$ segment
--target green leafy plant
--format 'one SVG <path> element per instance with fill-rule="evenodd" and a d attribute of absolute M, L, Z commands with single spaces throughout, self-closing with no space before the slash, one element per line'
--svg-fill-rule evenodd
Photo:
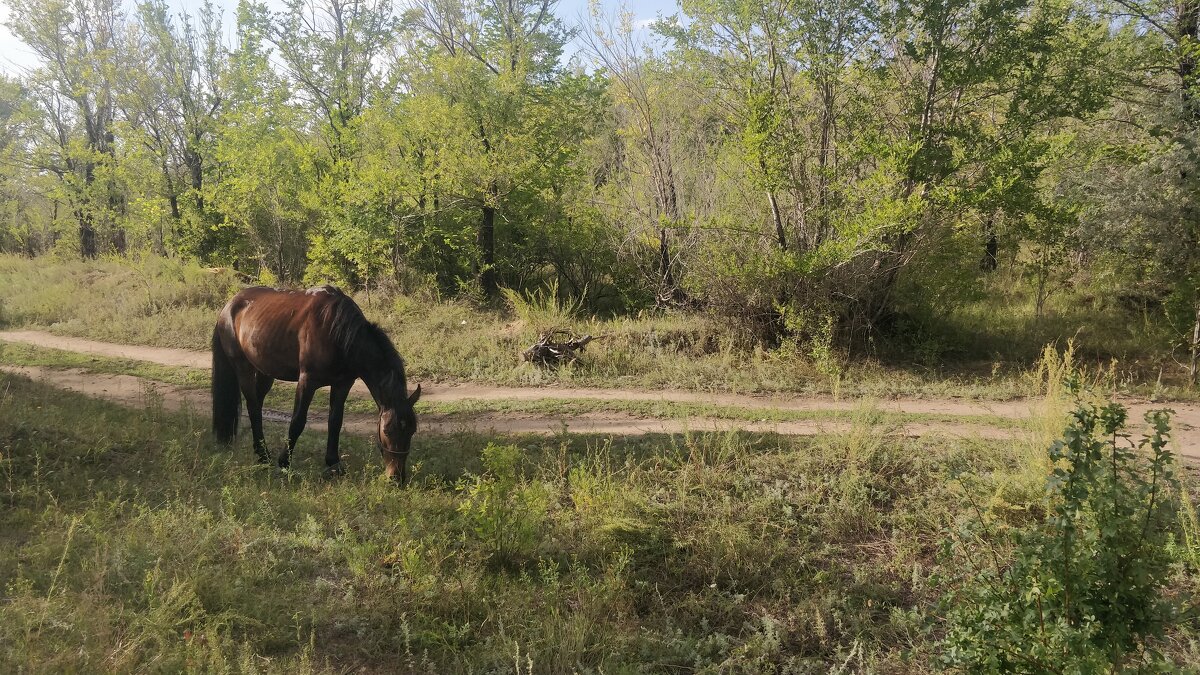
<path fill-rule="evenodd" d="M 548 505 L 548 494 L 539 485 L 525 480 L 519 471 L 523 452 L 517 446 L 489 444 L 482 452 L 484 474 L 468 476 L 460 482 L 458 488 L 463 497 L 458 509 L 466 518 L 470 529 L 485 545 L 495 561 L 502 563 L 515 563 L 536 553 L 541 527 L 545 519 Z"/>
<path fill-rule="evenodd" d="M 571 298 L 561 298 L 558 282 L 551 282 L 547 286 L 524 294 L 509 288 L 500 289 L 508 305 L 517 318 L 538 332 L 572 326 L 582 309 L 582 301 Z"/>
<path fill-rule="evenodd" d="M 952 568 L 968 570 L 944 600 L 947 626 L 943 658 L 946 664 L 973 672 L 1097 672 L 1134 666 L 1150 670 L 1164 664 L 1150 643 L 1173 619 L 1177 610 L 1162 594 L 1171 563 L 1166 547 L 1175 521 L 1177 484 L 1173 474 L 1173 457 L 1167 446 L 1170 435 L 1168 411 L 1152 411 L 1145 416 L 1152 429 L 1135 448 L 1125 432 L 1127 412 L 1120 404 L 1097 406 L 1079 403 L 1061 437 L 1048 448 L 1054 467 L 1046 483 L 1046 518 L 1026 528 L 995 532 L 981 513 L 963 525 L 944 545 Z M 981 547 L 991 555 L 980 556 Z"/>

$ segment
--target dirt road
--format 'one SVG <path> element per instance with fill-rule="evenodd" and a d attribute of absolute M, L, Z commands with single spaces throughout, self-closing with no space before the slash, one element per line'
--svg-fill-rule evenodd
<path fill-rule="evenodd" d="M 1028 401 L 993 402 L 946 399 L 837 400 L 826 397 L 757 396 L 692 392 L 581 388 L 520 388 L 470 384 L 428 384 L 423 385 L 422 401 L 441 402 L 472 400 L 564 400 L 639 401 L 698 403 L 749 409 L 796 411 L 844 411 L 867 407 L 883 411 L 961 417 L 963 422 L 915 422 L 902 425 L 898 432 L 913 436 L 933 434 L 994 439 L 1016 438 L 1023 432 L 1018 429 L 995 427 L 969 418 L 987 416 L 1017 419 L 1030 417 L 1033 405 Z M 847 427 L 847 422 L 813 420 L 778 422 L 707 418 L 669 419 L 645 418 L 613 410 L 568 416 L 503 412 L 439 415 L 429 413 L 422 415 L 422 431 L 440 433 L 471 430 L 516 433 L 554 434 L 563 431 L 618 435 L 739 429 L 747 431 L 802 435 L 841 431 Z M 0 370 L 24 375 L 54 386 L 136 407 L 154 403 L 172 410 L 188 408 L 203 412 L 209 410 L 208 393 L 131 376 L 95 373 L 80 370 L 6 365 L 0 363 Z M 169 366 L 208 369 L 211 360 L 208 353 L 176 349 L 112 344 L 33 331 L 0 331 L 0 340 L 101 356 L 143 361 Z M 1174 427 L 1177 452 L 1200 460 L 1200 405 L 1175 403 Z M 347 415 L 345 426 L 350 433 L 372 434 L 377 426 L 372 415 Z M 1164 406 L 1129 401 L 1131 419 L 1139 419 L 1146 409 Z M 289 413 L 269 410 L 266 417 L 274 421 L 286 421 Z M 312 414 L 309 422 L 315 427 L 323 426 L 323 415 Z M 358 393 L 367 394 L 358 383 Z"/>
<path fill-rule="evenodd" d="M 422 432 L 443 433 L 471 431 L 525 434 L 557 434 L 565 428 L 573 433 L 590 433 L 610 435 L 635 435 L 655 433 L 680 433 L 686 431 L 723 431 L 733 429 L 794 435 L 812 435 L 848 428 L 847 423 L 832 421 L 763 422 L 709 418 L 667 419 L 644 418 L 618 412 L 606 411 L 568 416 L 554 416 L 491 412 L 445 415 L 430 413 L 423 414 L 420 421 Z M 184 388 L 135 376 L 87 372 L 79 369 L 61 369 L 0 364 L 0 371 L 21 375 L 63 389 L 134 407 L 157 405 L 172 411 L 189 409 L 206 415 L 209 408 L 209 397 L 207 391 Z M 964 437 L 1011 438 L 1016 431 L 972 424 L 934 423 L 904 424 L 899 431 L 907 435 L 916 436 L 939 433 Z M 375 432 L 378 423 L 374 416 L 347 414 L 343 425 L 348 432 L 368 435 Z M 268 421 L 288 422 L 290 412 L 265 409 L 264 416 Z M 323 428 L 325 415 L 311 412 L 309 417 L 312 428 Z"/>

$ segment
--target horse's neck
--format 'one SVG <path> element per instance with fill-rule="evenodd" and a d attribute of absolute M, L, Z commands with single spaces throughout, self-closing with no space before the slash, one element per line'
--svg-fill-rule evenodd
<path fill-rule="evenodd" d="M 406 394 L 405 375 L 402 366 L 395 356 L 381 346 L 374 340 L 360 333 L 360 337 L 348 355 L 349 364 L 358 377 L 363 380 L 375 401 L 381 407 L 394 407 Z"/>
<path fill-rule="evenodd" d="M 356 370 L 371 394 L 377 405 L 381 407 L 393 407 L 398 403 L 397 398 L 401 398 L 405 395 L 404 376 L 394 365 L 385 361 L 366 361 L 356 364 Z"/>

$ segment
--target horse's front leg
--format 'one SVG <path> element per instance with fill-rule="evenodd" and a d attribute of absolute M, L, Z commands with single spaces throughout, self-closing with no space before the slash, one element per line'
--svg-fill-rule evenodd
<path fill-rule="evenodd" d="M 279 455 L 278 463 L 281 468 L 287 468 L 290 464 L 290 457 L 298 438 L 303 431 L 307 421 L 307 413 L 316 389 L 310 382 L 307 374 L 302 372 L 297 382 L 295 403 L 292 417 L 289 428 L 289 436 L 286 449 Z"/>
<path fill-rule="evenodd" d="M 328 472 L 332 475 L 340 475 L 344 472 L 339 453 L 339 444 L 340 432 L 343 421 L 344 408 L 352 383 L 342 385 L 332 385 L 330 393 L 330 411 L 328 421 L 328 431 L 327 450 L 325 459 Z"/>

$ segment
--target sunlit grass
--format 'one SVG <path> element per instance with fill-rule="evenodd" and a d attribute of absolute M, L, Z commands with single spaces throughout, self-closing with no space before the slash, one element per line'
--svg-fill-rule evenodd
<path fill-rule="evenodd" d="M 1003 445 L 891 437 L 888 425 L 863 420 L 851 434 L 803 439 L 735 433 L 609 439 L 591 436 L 498 439 L 471 434 L 422 439 L 415 454 L 416 480 L 404 491 L 387 483 L 369 441 L 345 439 L 349 476 L 332 482 L 321 477 L 319 437 L 303 438 L 290 476 L 255 465 L 247 448 L 226 451 L 209 443 L 204 414 L 169 414 L 154 406 L 134 412 L 0 374 L 0 529 L 7 534 L 0 550 L 0 668 L 90 671 L 239 669 L 245 663 L 267 672 L 333 672 L 349 663 L 375 670 L 471 671 L 509 669 L 518 650 L 536 672 L 719 669 L 733 663 L 836 664 L 855 648 L 864 667 L 913 669 L 932 645 L 900 638 L 923 633 L 934 592 L 923 585 L 939 531 L 960 508 L 951 479 L 961 471 L 1015 471 Z M 468 509 L 471 475 L 484 475 L 479 453 L 491 442 L 515 444 L 520 451 L 513 487 L 539 514 Z M 535 525 L 533 537 L 499 556 L 479 522 L 506 517 Z"/>
<path fill-rule="evenodd" d="M 498 309 L 479 308 L 466 302 L 399 296 L 377 291 L 357 297 L 366 314 L 385 328 L 407 360 L 412 377 L 421 380 L 466 380 L 514 385 L 609 386 L 731 392 L 795 392 L 886 398 L 898 396 L 959 397 L 1001 400 L 1034 395 L 1037 389 L 1028 377 L 1045 344 L 1079 334 L 1078 353 L 1082 362 L 1094 370 L 1110 370 L 1116 383 L 1132 393 L 1179 398 L 1195 397 L 1190 389 L 1178 387 L 1180 372 L 1154 347 L 1155 338 L 1107 311 L 1092 315 L 1066 298 L 1054 300 L 1058 319 L 1030 320 L 1024 304 L 966 306 L 941 325 L 913 332 L 913 339 L 928 341 L 927 349 L 910 346 L 914 357 L 890 362 L 870 353 L 853 353 L 836 378 L 801 356 L 765 351 L 738 343 L 729 327 L 701 315 L 679 314 L 634 316 L 605 319 L 550 308 L 529 298 Z M 0 256 L 0 320 L 10 327 L 33 327 L 94 340 L 206 350 L 217 310 L 242 284 L 232 272 L 152 257 L 82 262 Z M 519 355 L 550 324 L 603 337 L 592 343 L 577 364 L 547 372 L 522 362 Z M 1115 366 L 1103 353 L 1120 356 Z M 1093 326 L 1081 333 L 1075 324 Z M 971 346 L 965 352 L 950 343 Z"/>

